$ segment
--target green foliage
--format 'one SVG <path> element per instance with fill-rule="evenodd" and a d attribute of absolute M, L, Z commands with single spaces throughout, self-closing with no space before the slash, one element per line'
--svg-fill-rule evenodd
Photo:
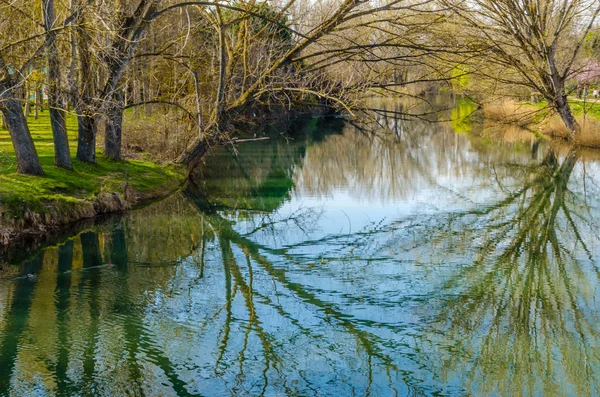
<path fill-rule="evenodd" d="M 451 126 L 454 131 L 459 134 L 468 134 L 471 130 L 472 119 L 471 116 L 478 108 L 477 104 L 470 99 L 466 97 L 462 97 L 457 100 L 456 106 L 452 109 L 452 117 Z"/>
<path fill-rule="evenodd" d="M 588 55 L 595 58 L 600 58 L 600 32 L 594 31 L 590 31 L 586 36 L 584 41 L 583 46 Z"/>
<path fill-rule="evenodd" d="M 469 81 L 469 70 L 468 65 L 458 64 L 451 71 L 451 83 L 454 89 L 461 90 L 467 88 Z"/>
<path fill-rule="evenodd" d="M 584 115 L 598 119 L 600 119 L 600 103 L 594 102 L 572 101 L 570 101 L 569 104 L 574 115 Z"/>

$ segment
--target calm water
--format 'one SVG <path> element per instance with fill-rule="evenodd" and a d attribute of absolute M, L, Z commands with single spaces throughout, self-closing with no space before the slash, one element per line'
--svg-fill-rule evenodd
<path fill-rule="evenodd" d="M 100 222 L 21 263 L 5 264 L 0 289 L 0 396 L 60 395 L 107 396 L 386 396 L 522 394 L 531 395 L 600 395 L 600 240 L 600 164 L 592 154 L 553 147 L 517 130 L 487 128 L 473 120 L 442 124 L 405 122 L 388 113 L 378 116 L 378 125 L 330 120 L 299 121 L 286 137 L 239 146 L 237 156 L 228 149 L 214 151 L 196 175 L 197 184 L 180 194 L 116 220 Z M 460 101 L 451 113 L 456 118 L 474 110 Z"/>

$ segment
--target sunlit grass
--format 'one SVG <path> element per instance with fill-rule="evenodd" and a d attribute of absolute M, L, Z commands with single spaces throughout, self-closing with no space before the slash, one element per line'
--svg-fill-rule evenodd
<path fill-rule="evenodd" d="M 532 131 L 548 136 L 571 140 L 576 145 L 593 148 L 600 148 L 600 100 L 590 99 L 586 101 L 570 99 L 569 104 L 580 128 L 579 133 L 573 137 L 558 115 L 550 110 L 545 102 L 534 103 L 530 102 L 516 102 L 507 100 L 485 105 L 484 111 L 488 119 L 502 123 L 518 125 Z"/>
<path fill-rule="evenodd" d="M 0 202 L 5 208 L 26 207 L 31 210 L 42 210 L 47 202 L 70 202 L 91 199 L 102 192 L 112 192 L 124 194 L 126 188 L 133 189 L 146 195 L 159 194 L 167 190 L 172 190 L 182 182 L 182 173 L 175 165 L 159 165 L 149 161 L 131 160 L 116 162 L 105 159 L 99 151 L 97 154 L 98 164 L 83 163 L 73 160 L 75 171 L 69 171 L 54 167 L 54 148 L 48 111 L 44 111 L 36 121 L 32 114 L 28 122 L 45 175 L 41 177 L 27 176 L 16 173 L 16 158 L 7 129 L 0 129 Z M 75 159 L 77 131 L 76 117 L 70 114 L 67 119 L 67 126 L 72 157 Z"/>
<path fill-rule="evenodd" d="M 581 100 L 569 99 L 569 105 L 574 115 L 579 116 L 594 117 L 592 118 L 600 119 L 600 100 L 591 99 L 585 102 Z M 547 105 L 545 102 L 533 103 L 526 102 L 531 105 L 538 109 L 543 110 L 547 110 Z M 543 115 L 547 114 L 547 111 Z"/>

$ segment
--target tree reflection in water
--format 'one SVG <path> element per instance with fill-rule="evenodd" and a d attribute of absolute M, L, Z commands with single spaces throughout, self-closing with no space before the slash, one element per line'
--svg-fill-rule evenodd
<path fill-rule="evenodd" d="M 112 222 L 95 226 L 55 248 L 49 248 L 21 266 L 20 275 L 31 273 L 36 277 L 2 281 L 0 297 L 0 395 L 352 395 L 510 394 L 517 391 L 529 394 L 598 394 L 598 309 L 594 300 L 600 279 L 596 265 L 598 210 L 587 197 L 597 196 L 599 188 L 584 172 L 581 156 L 575 151 L 564 153 L 533 140 L 500 145 L 473 123 L 459 123 L 462 134 L 453 134 L 448 125 L 437 126 L 401 119 L 402 105 L 376 120 L 394 133 L 363 134 L 364 125 L 339 127 L 339 122 L 311 121 L 294 141 L 242 147 L 238 159 L 223 161 L 229 154 L 221 152 L 198 172 L 198 185 L 192 184 L 181 194 Z M 337 133 L 322 134 L 329 127 Z"/>
<path fill-rule="evenodd" d="M 438 370 L 448 378 L 459 377 L 472 389 L 485 393 L 494 392 L 509 393 L 515 390 L 515 384 L 526 394 L 595 395 L 599 393 L 597 365 L 600 351 L 597 341 L 600 316 L 595 298 L 600 279 L 598 265 L 596 261 L 599 225 L 597 215 L 586 202 L 586 196 L 569 189 L 569 182 L 579 158 L 577 150 L 570 150 L 561 161 L 553 150 L 549 150 L 541 164 L 526 174 L 527 178 L 521 186 L 495 205 L 452 217 L 452 233 L 442 230 L 429 234 L 429 238 L 461 243 L 468 240 L 477 241 L 469 254 L 472 262 L 458 268 L 442 287 L 447 291 L 460 291 L 439 302 L 434 340 L 447 349 L 444 355 L 440 352 Z"/>

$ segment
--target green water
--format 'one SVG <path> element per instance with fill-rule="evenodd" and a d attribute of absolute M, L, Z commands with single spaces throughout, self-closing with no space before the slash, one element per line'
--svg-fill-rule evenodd
<path fill-rule="evenodd" d="M 166 200 L 119 218 L 88 224 L 83 232 L 63 239 L 55 246 L 32 252 L 27 260 L 5 264 L 0 289 L 0 396 L 244 396 L 569 395 L 600 395 L 600 304 L 597 300 L 600 284 L 599 235 L 600 155 L 551 146 L 519 131 L 484 128 L 478 121 L 442 124 L 406 122 L 388 112 L 379 116 L 377 125 L 330 120 L 297 121 L 288 135 L 231 149 L 214 150 L 195 176 L 197 184 Z"/>

